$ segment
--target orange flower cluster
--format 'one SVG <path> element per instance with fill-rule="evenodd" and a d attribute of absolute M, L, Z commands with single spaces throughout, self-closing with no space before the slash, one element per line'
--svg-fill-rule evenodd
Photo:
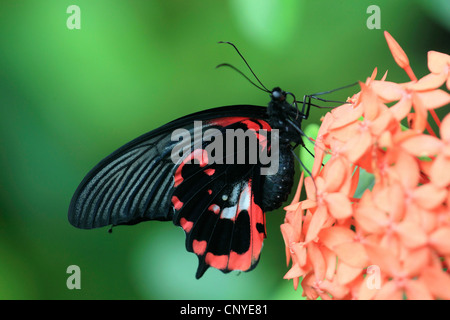
<path fill-rule="evenodd" d="M 375 80 L 376 70 L 361 86 L 361 91 L 348 100 L 349 103 L 334 109 L 324 116 L 315 145 L 315 160 L 311 176 L 301 180 L 293 201 L 286 209 L 285 223 L 280 226 L 286 247 L 287 265 L 292 259 L 292 266 L 283 278 L 292 279 L 296 290 L 301 278 L 302 294 L 310 299 L 436 299 L 450 299 L 450 114 L 445 115 L 441 123 L 434 110 L 450 103 L 450 94 L 440 89 L 446 81 L 446 88 L 450 89 L 450 56 L 432 51 L 428 53 L 429 74 L 418 80 L 411 69 L 407 56 L 395 40 L 385 31 L 385 36 L 396 62 L 406 71 L 412 81 L 400 84 L 383 80 Z M 440 129 L 439 137 L 433 131 L 427 120 L 428 112 Z M 361 187 L 362 176 L 371 178 L 372 186 L 356 193 Z M 303 184 L 308 198 L 299 202 Z M 331 153 L 331 159 L 323 166 L 324 156 Z"/>

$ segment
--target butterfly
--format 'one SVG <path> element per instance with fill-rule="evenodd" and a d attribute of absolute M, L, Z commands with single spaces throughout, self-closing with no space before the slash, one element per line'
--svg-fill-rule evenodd
<path fill-rule="evenodd" d="M 96 165 L 85 177 L 76 190 L 69 206 L 68 219 L 73 226 L 84 229 L 98 228 L 106 226 L 131 225 L 151 220 L 170 221 L 184 230 L 186 237 L 185 243 L 187 251 L 195 253 L 199 261 L 196 278 L 200 278 L 210 266 L 226 273 L 234 270 L 249 271 L 255 268 L 259 261 L 264 239 L 266 238 L 265 213 L 279 208 L 287 199 L 293 185 L 295 147 L 303 146 L 301 121 L 308 118 L 312 95 L 305 96 L 300 111 L 294 95 L 277 87 L 270 91 L 260 82 L 236 47 L 230 42 L 263 88 L 250 81 L 271 96 L 267 107 L 250 105 L 237 105 L 214 108 L 191 114 L 170 122 L 135 139 L 116 150 Z M 292 103 L 288 102 L 289 95 L 295 99 Z"/>

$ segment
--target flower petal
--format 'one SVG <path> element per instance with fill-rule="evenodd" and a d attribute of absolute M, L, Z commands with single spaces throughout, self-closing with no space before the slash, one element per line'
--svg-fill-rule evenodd
<path fill-rule="evenodd" d="M 446 255 L 450 254 L 450 227 L 441 227 L 434 232 L 430 235 L 429 240 L 430 245 L 438 251 L 438 253 L 443 254 L 441 255 Z"/>
<path fill-rule="evenodd" d="M 366 252 L 372 264 L 378 266 L 383 274 L 386 274 L 392 276 L 399 274 L 401 270 L 400 266 L 400 262 L 398 258 L 394 255 L 390 249 L 373 244 L 367 243 L 365 246 Z"/>
<path fill-rule="evenodd" d="M 300 277 L 305 275 L 307 271 L 303 269 L 296 264 L 294 264 L 289 271 L 285 274 L 283 278 L 286 279 L 291 279 Z"/>
<path fill-rule="evenodd" d="M 421 278 L 425 283 L 432 294 L 436 297 L 441 299 L 450 300 L 450 275 L 435 267 L 429 267 L 424 269 L 422 273 Z"/>
<path fill-rule="evenodd" d="M 314 148 L 314 161 L 313 166 L 311 170 L 311 173 L 312 177 L 317 177 L 317 176 L 322 168 L 323 159 L 325 158 L 326 152 L 325 154 L 325 149 L 326 149 L 323 143 L 316 141 L 316 144 Z"/>
<path fill-rule="evenodd" d="M 403 141 L 400 145 L 411 154 L 417 157 L 430 156 L 436 155 L 439 151 L 442 146 L 442 142 L 436 137 L 424 134 L 419 134 Z"/>
<path fill-rule="evenodd" d="M 334 251 L 338 257 L 340 262 L 342 261 L 351 266 L 357 268 L 363 268 L 367 266 L 369 261 L 364 247 L 361 243 L 357 242 L 347 242 L 334 247 Z"/>
<path fill-rule="evenodd" d="M 430 249 L 426 246 L 421 248 L 413 250 L 408 250 L 406 251 L 403 263 L 403 268 L 409 277 L 414 277 L 418 276 L 429 263 L 430 261 Z"/>
<path fill-rule="evenodd" d="M 442 154 L 441 154 L 434 160 L 430 170 L 430 177 L 433 183 L 434 184 L 439 187 L 446 187 L 450 185 L 450 158 Z"/>
<path fill-rule="evenodd" d="M 299 202 L 300 196 L 302 189 L 304 177 L 304 172 L 302 171 L 298 185 L 296 192 L 292 200 L 291 204 L 295 204 Z"/>
<path fill-rule="evenodd" d="M 412 103 L 411 99 L 404 96 L 394 105 L 389 109 L 393 114 L 394 118 L 399 121 L 403 119 L 410 113 L 412 105 Z"/>
<path fill-rule="evenodd" d="M 307 243 L 315 239 L 319 233 L 324 224 L 328 217 L 327 211 L 325 206 L 319 206 L 315 212 L 312 216 L 311 222 L 309 224 L 305 239 L 306 244 Z"/>
<path fill-rule="evenodd" d="M 351 203 L 348 198 L 345 194 L 338 192 L 334 192 L 336 193 L 331 193 L 326 196 L 325 200 L 328 206 L 328 210 L 333 217 L 337 219 L 344 219 L 350 217 L 352 214 L 352 208 Z"/>
<path fill-rule="evenodd" d="M 443 119 L 441 123 L 440 130 L 441 135 L 441 139 L 445 142 L 450 142 L 450 113 L 443 118 Z"/>
<path fill-rule="evenodd" d="M 372 284 L 373 278 L 369 276 L 366 276 L 362 282 L 359 288 L 358 296 L 358 300 L 369 300 L 373 299 L 376 294 L 379 290 L 381 288 L 377 288 Z"/>
<path fill-rule="evenodd" d="M 343 149 L 344 149 L 342 153 L 346 155 L 346 156 L 350 162 L 355 163 L 367 152 L 372 143 L 372 137 L 370 133 L 366 130 L 358 134 L 352 138 L 344 145 Z"/>
<path fill-rule="evenodd" d="M 423 132 L 425 130 L 427 122 L 427 109 L 419 95 L 415 92 L 413 92 L 412 95 L 412 99 L 413 105 L 415 112 L 408 115 L 408 122 L 410 123 L 410 127 L 414 130 L 415 130 L 419 132 Z"/>
<path fill-rule="evenodd" d="M 301 202 L 302 209 L 304 209 L 304 210 L 312 208 L 317 207 L 317 202 L 314 200 L 307 199 Z"/>
<path fill-rule="evenodd" d="M 314 273 L 310 272 L 303 279 L 301 283 L 301 284 L 303 291 L 302 295 L 306 296 L 308 299 L 313 300 L 317 299 L 319 295 L 314 287 L 315 277 L 314 278 Z"/>
<path fill-rule="evenodd" d="M 431 91 L 420 92 L 416 92 L 416 96 L 420 99 L 424 107 L 429 110 L 431 109 L 435 109 L 446 105 L 450 103 L 450 94 L 442 90 L 438 89 Z"/>
<path fill-rule="evenodd" d="M 421 207 L 428 210 L 431 210 L 444 203 L 448 191 L 444 188 L 440 188 L 436 186 L 432 183 L 428 183 L 420 186 L 415 189 L 413 196 L 416 203 Z M 448 174 L 450 175 L 450 171 Z"/>
<path fill-rule="evenodd" d="M 326 291 L 333 296 L 334 299 L 342 299 L 347 296 L 349 292 L 349 288 L 347 286 L 341 285 L 337 279 L 337 277 L 336 277 L 331 281 L 327 280 L 323 281 L 320 285 L 320 289 Z"/>
<path fill-rule="evenodd" d="M 353 267 L 347 264 L 342 261 L 339 261 L 336 272 L 337 279 L 339 283 L 340 284 L 345 285 L 352 281 L 362 273 L 363 269 L 364 268 L 357 267 Z"/>
<path fill-rule="evenodd" d="M 403 292 L 395 282 L 396 281 L 387 281 L 377 293 L 375 297 L 376 300 L 402 300 L 403 298 Z"/>
<path fill-rule="evenodd" d="M 379 105 L 380 103 L 378 97 L 372 89 L 372 88 L 365 85 L 366 84 L 361 84 L 361 93 L 362 105 L 364 109 L 364 114 L 363 116 L 365 120 L 369 120 L 369 121 L 373 120 L 378 116 L 379 112 Z"/>
<path fill-rule="evenodd" d="M 415 223 L 411 221 L 404 220 L 399 224 L 395 228 L 395 230 L 400 237 L 404 246 L 408 248 L 413 248 L 411 249 L 417 248 L 424 245 L 427 241 L 427 236 L 420 226 Z"/>
<path fill-rule="evenodd" d="M 366 206 L 368 207 L 361 207 L 357 208 L 354 217 L 358 224 L 364 231 L 375 234 L 381 233 L 385 230 L 385 226 L 389 222 L 387 215 L 383 211 L 378 209 L 375 207 Z"/>
<path fill-rule="evenodd" d="M 293 255 L 294 254 L 298 265 L 303 268 L 306 264 L 307 260 L 307 251 L 304 243 L 297 243 L 292 246 Z"/>
<path fill-rule="evenodd" d="M 399 100 L 405 95 L 405 90 L 398 84 L 393 82 L 385 81 L 374 81 L 371 85 L 372 88 L 381 99 L 386 102 L 398 101 Z"/>
<path fill-rule="evenodd" d="M 335 119 L 330 125 L 328 129 L 331 130 L 335 130 L 339 128 L 343 127 L 358 120 L 362 116 L 363 112 L 363 108 L 359 106 L 355 107 L 349 104 L 347 104 L 333 110 L 332 113 Z"/>
<path fill-rule="evenodd" d="M 354 240 L 355 234 L 351 229 L 338 226 L 332 226 L 334 227 L 325 228 L 320 231 L 319 236 L 321 241 L 325 246 L 331 250 L 334 250 L 335 246 L 348 242 L 352 242 Z"/>
<path fill-rule="evenodd" d="M 298 203 L 292 203 L 289 205 L 283 208 L 283 210 L 291 212 L 294 212 L 301 207 L 301 202 L 296 202 Z M 293 200 L 292 202 L 294 202 Z"/>
<path fill-rule="evenodd" d="M 446 80 L 447 76 L 446 75 L 443 71 L 439 73 L 431 73 L 425 76 L 416 82 L 410 85 L 409 89 L 417 91 L 422 91 L 440 88 Z"/>
<path fill-rule="evenodd" d="M 429 70 L 433 73 L 438 73 L 442 72 L 447 65 L 450 65 L 450 56 L 446 54 L 434 51 L 429 51 L 428 54 L 428 66 Z"/>
<path fill-rule="evenodd" d="M 292 240 L 293 229 L 291 225 L 286 223 L 282 224 L 281 223 L 280 227 L 283 239 L 285 244 L 286 264 L 287 265 L 289 265 L 290 259 L 290 245 Z"/>
<path fill-rule="evenodd" d="M 324 182 L 322 177 L 317 177 L 314 184 L 314 180 L 310 177 L 306 177 L 304 182 L 306 194 L 307 194 L 307 198 L 311 200 L 316 200 L 316 195 L 317 189 L 322 190 L 323 188 Z"/>
<path fill-rule="evenodd" d="M 392 183 L 392 185 L 381 189 L 374 192 L 374 200 L 376 207 L 382 210 L 386 214 L 394 221 L 399 221 L 403 215 L 404 207 L 404 193 L 402 188 L 399 183 Z M 405 182 L 406 185 L 409 182 Z"/>
<path fill-rule="evenodd" d="M 420 279 L 416 280 L 411 280 L 407 281 L 405 288 L 405 290 L 406 296 L 408 300 L 431 300 L 434 298 L 433 297 L 424 281 Z"/>
<path fill-rule="evenodd" d="M 385 110 L 385 112 L 383 112 L 371 123 L 370 128 L 372 135 L 377 136 L 381 135 L 388 127 L 392 122 L 391 122 L 394 118 L 391 112 Z"/>
<path fill-rule="evenodd" d="M 326 271 L 326 267 L 325 260 L 321 252 L 318 247 L 314 242 L 310 242 L 307 246 L 308 257 L 313 267 L 314 272 L 316 279 L 321 280 L 325 278 Z"/>
<path fill-rule="evenodd" d="M 336 158 L 332 158 L 327 164 L 324 169 L 323 175 L 325 182 L 325 189 L 328 192 L 334 192 L 338 191 L 340 187 L 343 183 L 348 173 L 347 169 L 349 166 L 341 156 Z"/>
<path fill-rule="evenodd" d="M 325 260 L 326 265 L 326 269 L 325 278 L 329 280 L 333 279 L 336 270 L 337 258 L 335 253 L 331 250 L 324 246 L 323 245 L 320 249 L 322 253 Z"/>

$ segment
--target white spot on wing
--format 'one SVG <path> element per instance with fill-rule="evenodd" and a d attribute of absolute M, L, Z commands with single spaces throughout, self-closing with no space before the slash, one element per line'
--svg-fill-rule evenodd
<path fill-rule="evenodd" d="M 230 196 L 230 203 L 233 204 L 237 204 L 239 195 L 241 189 L 241 185 L 240 184 L 236 184 L 234 187 L 232 192 Z"/>
<path fill-rule="evenodd" d="M 231 219 L 235 218 L 237 211 L 237 205 L 230 207 L 228 207 L 224 208 L 221 215 L 221 218 L 227 219 Z"/>
<path fill-rule="evenodd" d="M 239 211 L 241 211 L 245 210 L 249 211 L 251 199 L 251 191 L 248 185 L 249 184 L 246 184 L 240 195 L 239 200 L 239 207 L 238 205 Z"/>
<path fill-rule="evenodd" d="M 251 190 L 247 182 L 244 186 L 240 184 L 235 185 L 231 193 L 229 199 L 229 203 L 233 206 L 229 207 L 225 207 L 222 211 L 221 218 L 228 219 L 235 219 L 238 212 L 245 210 L 248 211 L 250 210 L 251 202 Z M 229 198 L 225 195 L 221 197 L 225 201 L 224 197 Z"/>

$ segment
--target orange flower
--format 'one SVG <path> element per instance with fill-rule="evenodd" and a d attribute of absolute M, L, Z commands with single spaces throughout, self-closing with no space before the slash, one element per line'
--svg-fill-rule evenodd
<path fill-rule="evenodd" d="M 450 89 L 450 56 L 434 51 L 428 51 L 428 67 L 431 73 L 432 74 L 427 76 L 432 79 L 438 83 L 446 81 L 446 86 L 449 91 Z M 440 87 L 440 85 L 436 85 L 435 87 Z"/>
<path fill-rule="evenodd" d="M 446 115 L 441 124 L 440 129 L 440 133 L 441 139 L 426 135 L 423 134 L 411 137 L 402 143 L 402 147 L 408 150 L 408 152 L 417 156 L 437 156 L 431 167 L 430 173 L 430 177 L 432 181 L 436 186 L 443 187 L 450 185 L 450 115 Z"/>
<path fill-rule="evenodd" d="M 446 82 L 448 90 L 450 82 L 450 56 L 430 50 L 428 57 L 429 73 L 417 81 L 404 51 L 389 34 L 384 33 L 396 61 L 412 79 L 408 83 L 385 82 L 386 73 L 381 80 L 376 80 L 376 69 L 365 83 L 360 83 L 361 91 L 348 99 L 349 103 L 334 109 L 325 115 L 316 140 L 316 154 L 311 177 L 301 177 L 297 192 L 291 204 L 285 208 L 286 216 L 281 231 L 285 242 L 287 263 L 292 265 L 284 278 L 293 280 L 295 289 L 301 284 L 304 296 L 310 299 L 413 299 L 450 299 L 450 253 L 450 115 L 446 115 L 441 122 L 433 111 L 450 103 L 450 94 L 439 88 Z M 430 112 L 440 130 L 439 138 L 432 130 L 427 117 Z M 303 184 L 306 191 L 306 199 L 299 201 Z M 332 157 L 322 166 L 327 149 Z M 411 127 L 406 128 L 401 122 L 406 119 Z"/>

